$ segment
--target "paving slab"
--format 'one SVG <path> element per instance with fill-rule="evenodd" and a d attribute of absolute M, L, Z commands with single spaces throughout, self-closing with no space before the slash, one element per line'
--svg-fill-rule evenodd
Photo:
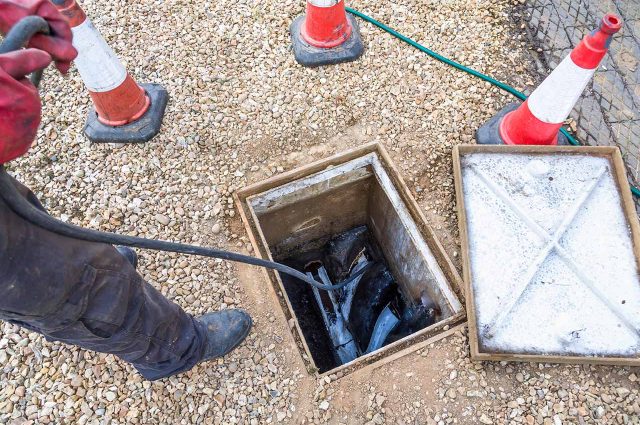
<path fill-rule="evenodd" d="M 479 346 L 482 353 L 555 356 L 601 357 L 636 357 L 640 352 L 640 281 L 632 236 L 610 158 L 583 153 L 465 153 L 461 160 L 461 172 L 469 256 L 471 292 L 468 301 L 474 304 Z"/>

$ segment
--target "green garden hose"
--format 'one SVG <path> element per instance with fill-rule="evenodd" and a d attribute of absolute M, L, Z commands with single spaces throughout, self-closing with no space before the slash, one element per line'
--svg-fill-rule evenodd
<path fill-rule="evenodd" d="M 346 11 L 370 23 L 388 33 L 428 55 L 433 58 L 457 69 L 479 78 L 511 94 L 521 100 L 525 100 L 528 96 L 503 82 L 499 81 L 474 69 L 470 68 L 441 55 L 408 37 L 407 37 L 384 24 L 365 14 L 350 7 L 346 7 Z M 572 145 L 579 146 L 580 144 L 566 129 L 561 128 L 561 132 L 569 141 Z M 631 191 L 633 195 L 640 198 L 640 189 L 631 185 Z"/>

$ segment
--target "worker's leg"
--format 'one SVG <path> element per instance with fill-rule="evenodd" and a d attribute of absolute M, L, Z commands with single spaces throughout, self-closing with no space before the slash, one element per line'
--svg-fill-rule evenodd
<path fill-rule="evenodd" d="M 205 356 L 207 345 L 206 326 L 168 300 L 138 275 L 132 265 L 110 245 L 91 243 L 63 237 L 37 227 L 16 216 L 0 198 L 0 318 L 42 333 L 50 339 L 62 341 L 89 349 L 114 354 L 131 363 L 148 379 L 156 379 L 189 369 Z M 34 205 L 39 205 L 33 195 L 25 188 L 15 183 Z"/>
<path fill-rule="evenodd" d="M 202 359 L 206 340 L 204 325 L 186 313 L 177 305 L 164 297 L 133 270 L 128 261 L 110 246 L 108 251 L 102 253 L 103 258 L 111 258 L 110 268 L 96 268 L 90 265 L 86 266 L 78 296 L 74 301 L 85 302 L 82 298 L 86 296 L 86 307 L 75 323 L 57 330 L 41 330 L 47 337 L 97 351 L 114 354 L 131 363 L 148 379 L 156 379 L 189 369 Z M 61 311 L 52 315 L 57 318 L 66 319 L 67 314 Z M 64 304 L 73 307 L 77 304 L 69 304 L 70 299 Z"/>

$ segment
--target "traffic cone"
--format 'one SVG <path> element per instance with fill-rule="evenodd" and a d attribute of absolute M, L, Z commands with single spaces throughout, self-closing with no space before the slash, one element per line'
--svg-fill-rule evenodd
<path fill-rule="evenodd" d="M 622 19 L 614 14 L 607 14 L 602 20 L 600 28 L 588 34 L 534 91 L 522 104 L 513 103 L 506 106 L 476 132 L 477 144 L 545 145 L 568 144 L 567 138 L 558 131 L 569 115 L 608 49 L 613 35 L 619 31 L 622 25 Z"/>
<path fill-rule="evenodd" d="M 137 84 L 128 73 L 123 65 L 75 0 L 57 0 L 53 3 L 69 21 L 73 34 L 73 45 L 78 51 L 78 55 L 74 62 L 91 97 L 94 107 L 90 110 L 84 130 L 87 137 L 94 142 L 139 143 L 148 141 L 159 132 L 168 99 L 168 92 L 160 84 Z"/>
<path fill-rule="evenodd" d="M 357 23 L 352 14 L 346 14 L 344 0 L 307 0 L 306 14 L 295 19 L 290 28 L 294 54 L 296 61 L 304 66 L 313 67 L 351 61 L 355 60 L 362 55 L 364 48 Z"/>

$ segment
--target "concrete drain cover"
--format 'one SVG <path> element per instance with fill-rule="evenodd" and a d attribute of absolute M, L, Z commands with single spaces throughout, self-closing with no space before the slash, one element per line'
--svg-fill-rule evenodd
<path fill-rule="evenodd" d="M 619 153 L 615 148 L 497 147 L 460 146 L 454 153 L 460 225 L 463 243 L 472 357 L 479 360 L 519 360 L 602 363 L 637 365 L 640 361 L 640 283 L 638 271 L 638 223 Z"/>

